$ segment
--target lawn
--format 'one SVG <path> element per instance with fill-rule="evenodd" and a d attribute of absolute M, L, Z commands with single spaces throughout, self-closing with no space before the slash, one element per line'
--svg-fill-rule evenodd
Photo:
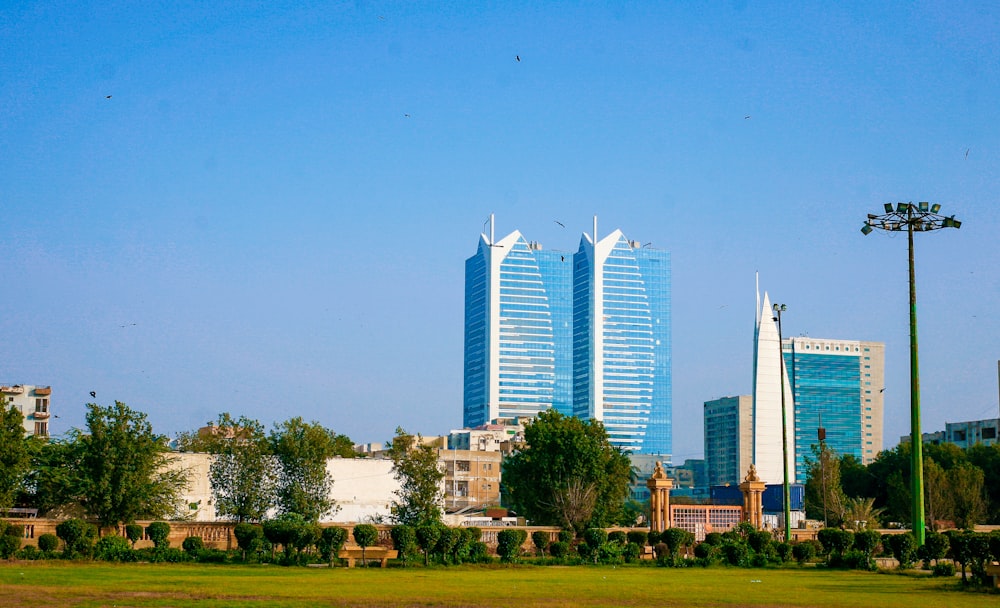
<path fill-rule="evenodd" d="M 474 567 L 387 569 L 328 569 L 252 566 L 72 563 L 53 561 L 45 562 L 7 562 L 0 564 L 0 605 L 7 607 L 66 606 L 352 606 L 558 607 L 585 606 L 804 606 L 902 608 L 1000 606 L 998 594 L 958 592 L 956 580 L 869 573 L 810 569 L 754 570 L 719 568 L 672 569 L 644 567 Z"/>

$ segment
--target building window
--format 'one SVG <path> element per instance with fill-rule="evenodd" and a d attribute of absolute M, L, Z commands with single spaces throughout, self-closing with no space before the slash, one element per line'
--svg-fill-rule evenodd
<path fill-rule="evenodd" d="M 993 427 L 982 428 L 982 439 L 995 439 L 997 436 L 997 428 Z"/>
<path fill-rule="evenodd" d="M 35 413 L 48 413 L 48 398 L 35 398 Z"/>
<path fill-rule="evenodd" d="M 456 461 L 456 470 L 460 472 L 470 472 L 470 461 Z"/>
<path fill-rule="evenodd" d="M 953 432 L 953 437 L 955 441 L 966 441 L 966 432 L 963 430 L 957 430 Z"/>
<path fill-rule="evenodd" d="M 48 435 L 47 422 L 42 422 L 36 421 L 34 424 L 34 436 L 47 437 Z"/>
<path fill-rule="evenodd" d="M 492 463 L 486 463 L 483 465 L 483 469 L 487 471 L 492 471 Z"/>

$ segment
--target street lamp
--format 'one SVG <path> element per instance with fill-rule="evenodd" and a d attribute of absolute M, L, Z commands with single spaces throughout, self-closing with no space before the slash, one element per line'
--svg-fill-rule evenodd
<path fill-rule="evenodd" d="M 786 305 L 774 303 L 773 309 L 778 326 L 781 396 L 782 436 L 783 472 L 783 500 L 785 537 L 784 542 L 791 542 L 790 501 L 790 495 L 788 461 L 787 423 L 784 378 L 785 370 L 782 346 L 781 313 L 787 310 Z"/>
<path fill-rule="evenodd" d="M 883 215 L 869 214 L 861 231 L 866 236 L 876 229 L 891 232 L 906 231 L 908 236 L 910 323 L 910 364 L 911 456 L 912 530 L 918 546 L 923 546 L 925 537 L 922 453 L 922 437 L 920 421 L 918 355 L 913 233 L 931 231 L 946 228 L 961 228 L 961 221 L 955 219 L 954 215 L 948 217 L 938 214 L 942 205 L 925 202 L 913 203 L 898 202 L 894 207 L 892 203 L 885 203 Z"/>

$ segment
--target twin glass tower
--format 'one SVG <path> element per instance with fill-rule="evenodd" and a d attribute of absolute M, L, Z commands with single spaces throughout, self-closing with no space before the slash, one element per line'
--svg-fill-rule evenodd
<path fill-rule="evenodd" d="M 602 421 L 613 445 L 636 454 L 671 454 L 671 347 L 670 252 L 646 247 L 627 239 L 619 229 L 599 240 L 595 217 L 593 234 L 583 234 L 576 254 L 543 250 L 538 243 L 528 241 L 517 231 L 495 241 L 492 215 L 489 235 L 482 233 L 476 254 L 466 261 L 464 373 L 464 427 L 476 427 L 498 418 L 532 417 L 551 407 L 564 414 Z"/>

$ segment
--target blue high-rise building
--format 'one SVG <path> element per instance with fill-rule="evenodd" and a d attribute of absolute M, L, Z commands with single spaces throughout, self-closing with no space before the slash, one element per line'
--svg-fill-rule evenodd
<path fill-rule="evenodd" d="M 820 428 L 825 432 L 824 443 L 839 455 L 851 455 L 864 464 L 871 463 L 882 449 L 883 437 L 884 343 L 797 337 L 782 340 L 782 349 L 794 404 L 795 478 L 804 481 L 807 475 L 807 459 L 815 459 L 813 448 L 819 445 Z"/>
<path fill-rule="evenodd" d="M 536 243 L 528 241 L 516 231 L 496 242 L 491 235 L 481 235 L 477 253 L 466 261 L 464 406 L 464 427 L 472 428 L 498 418 L 530 417 L 552 407 L 568 415 L 572 414 L 572 386 L 570 380 L 572 367 L 571 256 L 555 251 L 545 251 Z"/>
<path fill-rule="evenodd" d="M 603 421 L 613 444 L 634 453 L 659 454 L 669 463 L 671 446 L 671 393 L 670 266 L 669 253 L 630 242 L 619 230 L 600 240 L 584 234 L 577 254 L 547 251 L 515 232 L 495 242 L 492 234 L 481 236 L 477 253 L 466 261 L 464 425 L 471 428 L 497 418 L 531 416 L 551 407 L 565 414 Z"/>

